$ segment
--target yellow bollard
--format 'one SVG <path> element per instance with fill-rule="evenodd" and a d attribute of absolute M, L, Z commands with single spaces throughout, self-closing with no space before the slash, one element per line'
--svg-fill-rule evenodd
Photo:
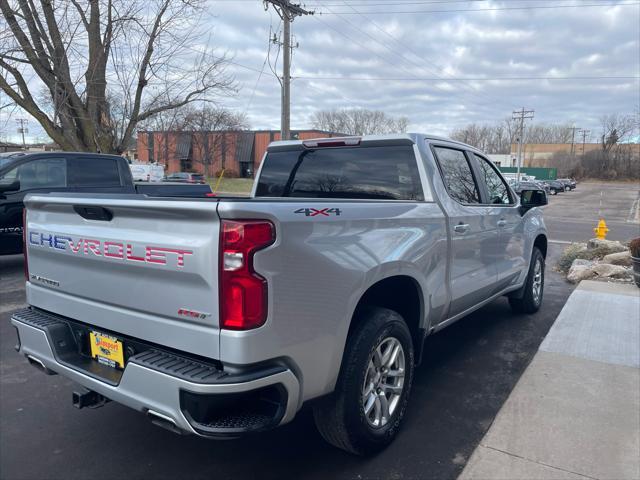
<path fill-rule="evenodd" d="M 594 230 L 597 239 L 604 240 L 606 239 L 606 234 L 607 234 L 609 230 L 604 220 L 605 219 L 600 219 L 598 223 L 598 225 Z"/>
<path fill-rule="evenodd" d="M 218 179 L 214 187 L 213 192 L 213 193 L 217 193 L 217 189 L 218 189 L 224 175 L 225 169 L 222 169 Z"/>

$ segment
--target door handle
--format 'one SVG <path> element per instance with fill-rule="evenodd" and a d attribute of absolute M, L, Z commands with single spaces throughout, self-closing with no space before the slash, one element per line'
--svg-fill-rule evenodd
<path fill-rule="evenodd" d="M 457 233 L 464 233 L 468 230 L 469 226 L 469 224 L 458 223 L 454 228 L 454 231 Z"/>
<path fill-rule="evenodd" d="M 505 227 L 507 223 L 506 220 L 502 219 L 501 219 L 497 222 L 497 226 L 500 227 Z"/>

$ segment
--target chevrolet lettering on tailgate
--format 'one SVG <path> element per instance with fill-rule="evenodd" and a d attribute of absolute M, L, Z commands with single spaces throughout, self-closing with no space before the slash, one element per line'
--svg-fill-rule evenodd
<path fill-rule="evenodd" d="M 66 251 L 79 255 L 92 255 L 121 260 L 166 265 L 175 259 L 177 267 L 184 268 L 185 256 L 193 255 L 193 251 L 180 249 L 151 246 L 134 246 L 130 243 L 81 238 L 76 240 L 70 237 L 35 231 L 29 231 L 28 237 L 30 245 Z"/>

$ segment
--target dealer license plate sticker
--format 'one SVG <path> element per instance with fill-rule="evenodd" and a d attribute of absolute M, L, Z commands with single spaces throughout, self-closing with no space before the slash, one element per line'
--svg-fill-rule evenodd
<path fill-rule="evenodd" d="M 90 334 L 91 356 L 101 363 L 114 368 L 124 368 L 124 360 L 123 345 L 121 341 L 112 336 L 93 331 Z"/>

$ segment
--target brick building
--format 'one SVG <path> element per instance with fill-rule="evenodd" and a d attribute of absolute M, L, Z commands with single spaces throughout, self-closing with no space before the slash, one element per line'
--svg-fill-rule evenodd
<path fill-rule="evenodd" d="M 155 162 L 165 165 L 165 173 L 171 173 L 185 171 L 202 173 L 208 176 L 217 176 L 223 168 L 226 176 L 251 177 L 257 169 L 269 143 L 280 139 L 280 132 L 271 130 L 257 130 L 255 131 L 147 131 L 139 131 L 137 138 L 137 151 L 138 161 L 142 163 Z M 339 134 L 317 130 L 291 131 L 292 137 L 300 140 L 340 136 Z"/>

